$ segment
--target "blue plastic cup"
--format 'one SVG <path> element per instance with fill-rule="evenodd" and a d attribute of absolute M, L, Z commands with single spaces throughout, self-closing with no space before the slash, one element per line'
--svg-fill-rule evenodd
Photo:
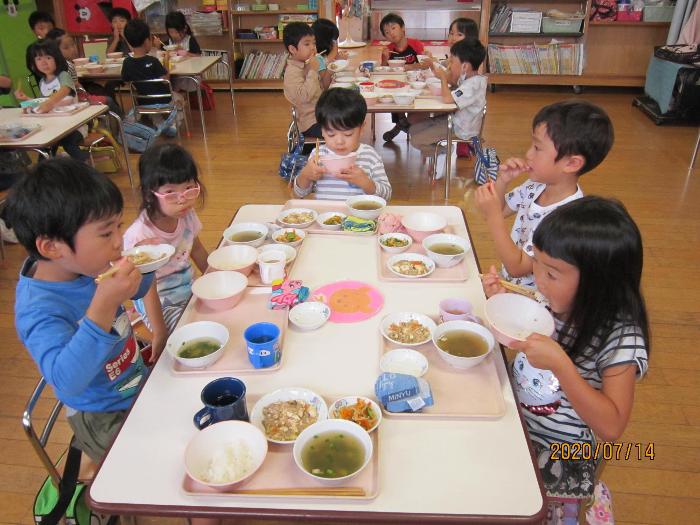
<path fill-rule="evenodd" d="M 246 386 L 241 380 L 231 377 L 224 377 L 212 381 L 205 386 L 201 393 L 201 401 L 205 406 L 194 415 L 193 421 L 195 426 L 200 430 L 212 424 L 228 420 L 240 420 L 245 421 L 249 420 L 246 403 Z"/>
<path fill-rule="evenodd" d="M 92 63 L 99 63 L 99 56 L 97 55 L 91 55 L 89 58 L 89 62 Z"/>
<path fill-rule="evenodd" d="M 373 61 L 365 61 L 361 63 L 360 69 L 370 73 L 374 71 L 374 66 L 375 62 Z"/>
<path fill-rule="evenodd" d="M 279 342 L 280 336 L 280 330 L 278 326 L 272 323 L 262 322 L 251 325 L 244 331 L 244 338 L 246 342 L 248 357 L 254 368 L 266 368 L 274 365 L 279 362 L 281 355 Z"/>

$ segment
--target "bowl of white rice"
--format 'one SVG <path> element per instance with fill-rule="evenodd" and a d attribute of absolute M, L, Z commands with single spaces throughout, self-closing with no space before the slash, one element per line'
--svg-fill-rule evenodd
<path fill-rule="evenodd" d="M 222 421 L 200 431 L 190 440 L 185 451 L 185 468 L 188 475 L 197 482 L 223 492 L 243 481 L 255 473 L 264 461 L 268 450 L 266 437 L 257 427 L 245 421 Z"/>

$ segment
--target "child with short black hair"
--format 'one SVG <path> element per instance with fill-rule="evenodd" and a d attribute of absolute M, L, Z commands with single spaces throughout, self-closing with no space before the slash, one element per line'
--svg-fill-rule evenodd
<path fill-rule="evenodd" d="M 367 112 L 365 99 L 357 91 L 343 88 L 332 88 L 321 95 L 315 108 L 316 118 L 322 130 L 325 145 L 320 146 L 318 153 L 314 150 L 310 154 L 308 162 L 294 182 L 293 189 L 296 196 L 303 197 L 315 191 L 316 199 L 344 200 L 353 195 L 376 195 L 388 201 L 391 197 L 392 189 L 379 154 L 370 146 L 360 143 L 360 136 Z M 346 156 L 355 153 L 354 165 L 350 168 L 342 170 L 339 174 L 331 175 L 322 164 L 323 156 Z M 318 154 L 321 162 L 315 161 Z"/>
<path fill-rule="evenodd" d="M 424 47 L 422 41 L 407 38 L 405 28 L 404 20 L 398 14 L 390 13 L 383 17 L 380 23 L 380 29 L 383 36 L 389 40 L 389 45 L 383 48 L 381 56 L 383 65 L 387 65 L 389 59 L 400 58 L 405 59 L 406 66 L 406 70 L 419 69 L 422 67 L 419 63 L 418 56 L 424 54 Z M 391 119 L 395 126 L 390 130 L 383 134 L 383 139 L 389 143 L 402 131 L 408 134 L 410 124 L 405 113 L 391 113 Z"/>
<path fill-rule="evenodd" d="M 109 18 L 112 28 L 112 33 L 108 39 L 107 53 L 121 52 L 126 56 L 131 50 L 131 49 L 124 35 L 124 31 L 128 23 L 132 18 L 131 14 L 126 8 L 118 7 L 111 10 Z"/>
<path fill-rule="evenodd" d="M 503 264 L 502 273 L 505 278 L 519 285 L 534 287 L 533 270 L 533 234 L 542 219 L 561 205 L 584 196 L 578 184 L 579 177 L 597 166 L 604 160 L 611 148 L 614 140 L 613 126 L 606 112 L 601 108 L 591 103 L 577 100 L 570 100 L 552 104 L 541 109 L 533 119 L 532 128 L 532 143 L 524 158 L 511 158 L 500 164 L 498 180 L 483 185 L 476 191 L 475 202 L 485 219 L 495 244 L 497 254 Z M 528 173 L 529 179 L 510 192 L 506 192 L 507 185 L 522 173 Z M 517 214 L 510 235 L 504 218 L 513 214 Z"/>
<path fill-rule="evenodd" d="M 140 157 L 139 166 L 141 202 L 139 215 L 126 231 L 124 237 L 124 246 L 128 249 L 141 243 L 171 244 L 177 250 L 168 263 L 156 271 L 158 294 L 168 332 L 172 331 L 189 299 L 194 273 L 190 259 L 192 259 L 203 274 L 206 270 L 208 254 L 199 238 L 202 225 L 193 207 L 203 202 L 204 189 L 198 175 L 197 167 L 190 153 L 180 146 L 163 143 L 150 148 Z M 150 321 L 143 303 L 135 300 L 135 307 L 143 316 L 148 326 Z"/>
<path fill-rule="evenodd" d="M 447 69 L 431 63 L 435 76 L 441 80 L 442 101 L 446 103 L 455 103 L 459 109 L 452 116 L 455 136 L 461 139 L 468 139 L 479 134 L 483 117 L 483 110 L 486 103 L 487 78 L 477 73 L 486 55 L 486 50 L 479 40 L 474 38 L 466 38 L 453 44 L 450 50 L 451 57 Z M 443 114 L 426 118 L 422 113 L 412 113 L 409 118 L 411 122 L 411 141 L 413 146 L 419 149 L 425 158 L 431 159 L 435 143 L 445 138 L 446 134 L 447 116 Z M 432 169 L 429 163 L 428 170 Z"/>
<path fill-rule="evenodd" d="M 15 323 L 19 337 L 37 364 L 41 374 L 66 406 L 69 423 L 74 432 L 78 447 L 96 462 L 100 461 L 123 421 L 147 372 L 122 303 L 134 297 L 149 297 L 149 313 L 156 319 L 159 307 L 152 274 L 142 275 L 128 259 L 121 256 L 122 244 L 121 226 L 123 201 L 120 191 L 112 181 L 89 166 L 70 159 L 51 159 L 38 164 L 30 174 L 14 185 L 8 199 L 6 213 L 20 242 L 30 254 L 22 266 L 16 290 Z M 154 333 L 152 361 L 166 344 L 164 331 Z M 117 271 L 100 280 L 99 275 L 111 268 Z"/>
<path fill-rule="evenodd" d="M 323 90 L 319 77 L 320 61 L 316 55 L 315 38 L 314 32 L 306 23 L 298 22 L 291 22 L 284 27 L 283 40 L 285 48 L 290 54 L 284 74 L 284 96 L 296 110 L 298 127 L 305 137 L 322 138 L 321 130 L 316 121 L 315 112 L 316 104 Z"/>

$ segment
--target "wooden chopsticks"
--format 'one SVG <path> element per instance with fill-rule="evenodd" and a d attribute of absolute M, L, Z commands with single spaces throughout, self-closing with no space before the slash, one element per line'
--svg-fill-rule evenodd
<path fill-rule="evenodd" d="M 108 270 L 99 275 L 95 278 L 95 282 L 99 284 L 101 282 L 105 279 L 112 276 L 114 274 L 119 270 L 119 266 L 115 265 Z"/>
<path fill-rule="evenodd" d="M 315 160 L 316 164 L 319 164 L 320 158 L 320 154 L 319 150 L 320 146 L 320 142 L 318 138 L 316 138 L 315 156 Z"/>
<path fill-rule="evenodd" d="M 519 285 L 514 284 L 504 279 L 499 279 L 499 284 L 509 291 L 515 293 L 525 296 L 538 302 L 542 302 L 545 300 L 541 293 L 535 290 L 530 289 Z M 485 274 L 479 274 L 480 279 Z"/>

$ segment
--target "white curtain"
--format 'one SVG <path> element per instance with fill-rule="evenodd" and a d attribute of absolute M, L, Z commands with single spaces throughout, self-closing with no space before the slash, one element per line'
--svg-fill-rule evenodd
<path fill-rule="evenodd" d="M 699 43 L 700 37 L 700 8 L 700 4 L 695 0 L 677 0 L 672 20 L 667 39 L 667 44 L 684 44 Z"/>

